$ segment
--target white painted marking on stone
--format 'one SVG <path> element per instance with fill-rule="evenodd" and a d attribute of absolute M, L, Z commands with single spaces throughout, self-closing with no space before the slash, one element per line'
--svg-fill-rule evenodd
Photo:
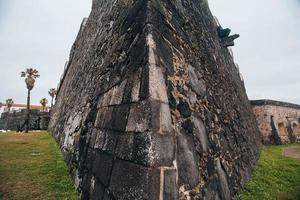
<path fill-rule="evenodd" d="M 161 169 L 160 172 L 160 189 L 159 200 L 163 200 L 164 198 L 163 199 L 164 189 L 164 169 Z"/>

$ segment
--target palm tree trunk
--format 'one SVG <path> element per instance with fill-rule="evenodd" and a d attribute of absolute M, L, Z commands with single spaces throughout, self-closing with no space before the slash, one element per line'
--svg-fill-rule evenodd
<path fill-rule="evenodd" d="M 27 104 L 26 120 L 25 134 L 26 132 L 27 134 L 29 130 L 29 126 L 30 114 L 30 90 L 28 89 Z"/>
<path fill-rule="evenodd" d="M 53 101 L 54 97 L 52 97 L 51 100 L 51 110 L 53 106 Z"/>

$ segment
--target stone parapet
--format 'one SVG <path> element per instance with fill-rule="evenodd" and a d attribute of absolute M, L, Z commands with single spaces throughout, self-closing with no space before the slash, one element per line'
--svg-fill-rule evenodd
<path fill-rule="evenodd" d="M 25 109 L 23 110 L 19 110 L 15 111 L 5 112 L 1 114 L 0 123 L 0 130 L 9 130 L 16 131 L 22 129 L 24 130 L 25 126 L 26 115 L 26 111 Z M 49 112 L 45 112 L 38 110 L 30 110 L 30 114 L 29 129 L 32 130 L 47 130 L 49 121 L 50 120 L 50 116 Z"/>
<path fill-rule="evenodd" d="M 251 101 L 251 103 L 262 137 L 263 143 L 268 144 L 285 144 L 289 143 L 300 142 L 300 105 L 277 101 L 271 100 L 254 100 L 256 101 Z"/>

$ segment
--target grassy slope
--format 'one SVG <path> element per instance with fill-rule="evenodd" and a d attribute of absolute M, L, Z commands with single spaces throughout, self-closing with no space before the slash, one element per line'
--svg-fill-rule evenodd
<path fill-rule="evenodd" d="M 18 134 L 0 134 L 0 199 L 62 199 L 78 199 L 78 198 L 67 172 L 67 168 L 64 162 L 61 154 L 53 139 L 45 132 L 44 133 Z"/>
<path fill-rule="evenodd" d="M 254 173 L 251 180 L 247 185 L 245 191 L 241 196 L 241 200 L 300 200 L 300 160 L 289 158 L 282 155 L 282 149 L 288 146 L 264 146 L 262 149 L 261 157 L 258 164 L 255 169 Z M 300 145 L 292 145 L 296 146 L 300 148 Z"/>

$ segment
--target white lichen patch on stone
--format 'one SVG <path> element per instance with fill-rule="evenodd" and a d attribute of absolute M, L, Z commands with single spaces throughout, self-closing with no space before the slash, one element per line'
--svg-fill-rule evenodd
<path fill-rule="evenodd" d="M 148 153 L 148 158 L 150 165 L 153 165 L 157 159 L 158 161 L 160 157 L 160 155 L 159 157 L 158 150 L 157 152 L 153 142 L 151 142 L 148 149 L 146 150 Z M 150 137 L 150 141 L 152 141 L 153 140 L 151 136 Z"/>
<path fill-rule="evenodd" d="M 78 170 L 76 168 L 74 175 L 74 184 L 76 188 L 78 188 L 82 180 L 81 179 L 79 176 Z"/>
<path fill-rule="evenodd" d="M 94 191 L 95 183 L 95 178 L 96 177 L 92 176 L 90 186 L 92 187 L 90 188 L 91 192 Z"/>
<path fill-rule="evenodd" d="M 151 113 L 150 107 L 145 103 L 147 102 L 143 102 L 139 103 L 136 103 L 132 105 L 130 111 L 126 128 L 127 133 L 128 132 L 144 132 L 150 129 L 150 118 L 148 114 L 150 111 Z"/>
<path fill-rule="evenodd" d="M 68 149 L 69 150 L 73 148 L 73 147 L 75 136 L 74 131 L 75 133 L 76 128 L 80 126 L 82 118 L 81 115 L 77 114 L 76 113 L 74 117 L 70 116 L 67 123 L 67 127 L 66 125 L 64 131 L 65 136 L 63 146 L 64 149 Z"/>
<path fill-rule="evenodd" d="M 97 135 L 96 140 L 94 146 L 95 149 L 102 149 L 105 141 L 105 132 L 101 130 L 95 129 L 94 128 L 93 132 L 97 132 Z"/>
<path fill-rule="evenodd" d="M 179 187 L 179 194 L 180 198 L 178 199 L 183 200 L 193 200 L 193 199 L 190 193 L 191 193 L 191 189 L 190 186 L 186 185 L 183 185 Z"/>

